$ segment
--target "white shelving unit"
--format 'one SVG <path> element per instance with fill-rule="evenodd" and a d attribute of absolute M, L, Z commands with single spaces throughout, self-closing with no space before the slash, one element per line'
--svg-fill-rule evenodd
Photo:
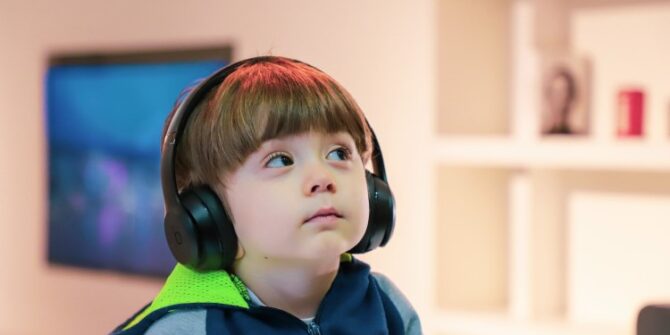
<path fill-rule="evenodd" d="M 503 0 L 473 4 L 439 3 L 440 41 L 438 85 L 441 99 L 437 130 L 430 150 L 435 173 L 437 248 L 435 315 L 423 317 L 427 333 L 451 335 L 603 335 L 635 335 L 635 313 L 647 302 L 670 301 L 670 288 L 657 284 L 659 279 L 670 282 L 670 267 L 657 265 L 670 258 L 670 250 L 657 235 L 670 234 L 664 207 L 670 215 L 670 70 L 657 54 L 670 54 L 670 44 L 664 42 L 670 32 L 670 1 L 582 0 Z M 545 52 L 565 51 L 588 57 L 592 62 L 590 100 L 590 132 L 585 136 L 543 137 L 539 135 L 539 60 Z M 648 97 L 644 138 L 616 138 L 614 97 L 618 88 L 633 83 L 645 88 Z M 453 30 L 472 30 L 469 20 L 483 25 L 492 20 L 495 32 L 474 31 L 471 36 L 497 46 L 497 50 L 484 49 L 488 56 L 475 55 L 483 49 L 476 41 L 469 45 L 454 36 Z M 470 69 L 479 82 L 463 81 L 459 67 Z M 507 77 L 483 80 L 481 69 Z M 466 92 L 481 89 L 482 94 L 469 101 Z M 495 108 L 481 101 L 488 100 L 505 103 Z M 498 120 L 493 123 L 486 121 L 478 130 L 477 119 Z M 644 62 L 636 73 L 635 56 Z M 635 47 L 633 58 L 624 48 Z M 510 56 L 502 66 L 498 58 Z M 626 61 L 617 54 L 628 53 Z M 501 35 L 501 25 L 507 28 Z"/>

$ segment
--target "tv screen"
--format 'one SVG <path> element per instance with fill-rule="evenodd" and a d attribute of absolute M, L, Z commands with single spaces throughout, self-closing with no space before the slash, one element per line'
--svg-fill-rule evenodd
<path fill-rule="evenodd" d="M 48 260 L 53 263 L 164 277 L 175 265 L 164 238 L 163 225 L 164 210 L 159 171 L 161 133 L 165 120 L 181 91 L 230 62 L 230 48 L 156 52 L 138 52 L 121 54 L 60 56 L 52 57 L 45 78 L 47 134 L 48 144 Z"/>

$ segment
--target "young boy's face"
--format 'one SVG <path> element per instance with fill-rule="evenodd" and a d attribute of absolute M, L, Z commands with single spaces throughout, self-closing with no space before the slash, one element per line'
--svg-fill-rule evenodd
<path fill-rule="evenodd" d="M 269 140 L 263 143 L 259 149 L 248 157 L 240 168 L 228 176 L 225 194 L 232 216 L 235 229 L 248 261 L 317 261 L 326 257 L 338 257 L 359 242 L 367 226 L 369 208 L 364 166 L 351 136 L 347 133 L 323 134 L 316 131 Z M 317 215 L 321 210 L 325 215 Z"/>

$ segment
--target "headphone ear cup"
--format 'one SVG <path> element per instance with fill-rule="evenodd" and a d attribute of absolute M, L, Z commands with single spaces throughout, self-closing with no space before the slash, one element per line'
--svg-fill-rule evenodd
<path fill-rule="evenodd" d="M 373 250 L 378 247 L 386 245 L 393 233 L 395 222 L 395 199 L 387 183 L 372 173 L 366 170 L 366 179 L 368 191 L 369 209 L 369 216 L 367 229 L 361 241 L 348 252 L 354 253 L 364 253 Z"/>
<path fill-rule="evenodd" d="M 180 194 L 181 207 L 167 212 L 164 223 L 167 241 L 171 251 L 177 260 L 189 268 L 201 271 L 215 270 L 229 267 L 234 260 L 237 244 L 237 239 L 229 219 L 217 195 L 206 186 L 197 186 L 183 190 Z"/>
<path fill-rule="evenodd" d="M 208 270 L 229 269 L 234 262 L 238 247 L 238 240 L 231 219 L 217 194 L 206 185 L 194 187 L 193 191 L 206 207 L 212 219 L 213 227 L 211 234 L 208 234 L 208 238 L 202 240 L 207 244 L 212 244 L 206 246 L 205 250 L 215 250 L 214 254 L 208 256 L 204 263 L 212 265 L 201 268 L 204 270 Z"/>
<path fill-rule="evenodd" d="M 177 207 L 168 207 L 164 219 L 164 228 L 166 240 L 169 248 L 172 254 L 178 262 L 190 268 L 194 268 L 198 265 L 200 256 L 198 237 L 198 231 L 195 224 L 190 215 L 181 206 Z"/>

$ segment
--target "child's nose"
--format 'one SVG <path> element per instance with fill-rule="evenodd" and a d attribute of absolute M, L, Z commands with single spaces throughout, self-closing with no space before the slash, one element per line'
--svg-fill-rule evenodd
<path fill-rule="evenodd" d="M 312 186 L 310 190 L 310 194 L 326 191 L 330 192 L 335 193 L 335 184 L 331 182 L 327 182 L 323 181 L 325 182 L 316 183 Z"/>
<path fill-rule="evenodd" d="M 305 195 L 311 195 L 316 193 L 327 192 L 335 193 L 337 189 L 334 178 L 330 172 L 325 169 L 324 167 L 314 169 L 306 181 L 304 189 Z"/>

